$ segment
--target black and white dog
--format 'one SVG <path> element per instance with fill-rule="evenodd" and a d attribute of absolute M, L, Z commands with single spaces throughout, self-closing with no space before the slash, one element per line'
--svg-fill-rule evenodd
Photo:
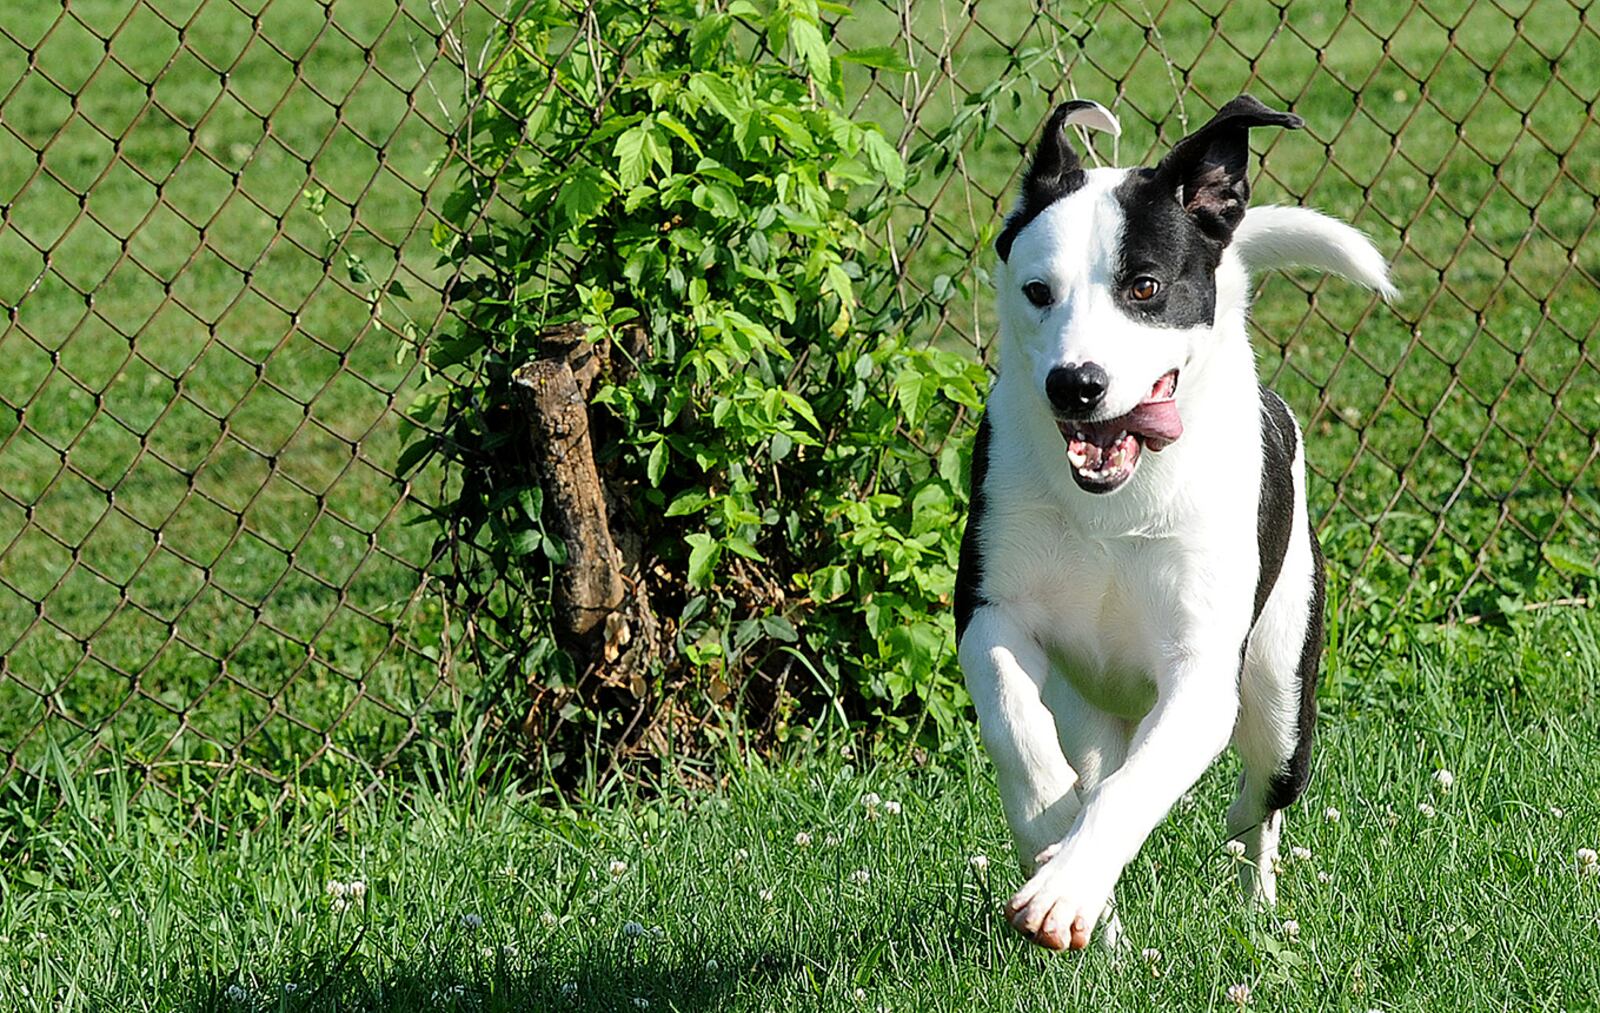
<path fill-rule="evenodd" d="M 1241 95 L 1151 168 L 1083 168 L 1066 135 L 1071 124 L 1117 130 L 1112 114 L 1094 102 L 1072 101 L 1054 111 L 996 246 L 1000 365 L 973 453 L 971 510 L 963 542 L 956 601 L 959 656 L 1027 883 L 1009 902 L 1010 921 L 1022 932 L 1052 949 L 1082 948 L 1103 918 L 1102 940 L 1113 946 L 1121 929 L 1109 903 L 1117 878 L 1161 819 L 1232 739 L 1244 764 L 1238 795 L 1228 813 L 1228 833 L 1243 843 L 1242 886 L 1271 904 L 1282 813 L 1308 782 L 1323 609 L 1322 562 L 1308 519 L 1300 431 L 1282 400 L 1259 385 L 1246 328 L 1250 270 L 1299 264 L 1330 271 L 1391 296 L 1384 259 L 1359 231 L 1308 209 L 1247 206 L 1250 128 L 1303 126 L 1302 119 Z"/>

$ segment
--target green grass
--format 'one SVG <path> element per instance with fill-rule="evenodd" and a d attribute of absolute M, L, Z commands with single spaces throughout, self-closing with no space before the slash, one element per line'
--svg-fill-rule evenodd
<path fill-rule="evenodd" d="M 1018 883 L 987 764 L 970 743 L 919 767 L 894 756 L 806 749 L 687 784 L 679 778 L 644 794 L 613 785 L 570 804 L 501 789 L 477 789 L 461 770 L 425 768 L 421 780 L 440 786 L 336 807 L 314 792 L 257 831 L 226 836 L 183 829 L 181 815 L 125 801 L 114 778 L 70 778 L 69 806 L 0 872 L 0 993 L 12 1008 L 155 1010 L 635 1010 L 641 998 L 654 1010 L 943 1010 L 1227 1008 L 1225 988 L 1246 982 L 1261 1009 L 1582 1009 L 1600 996 L 1600 877 L 1576 875 L 1576 849 L 1600 845 L 1600 806 L 1591 775 L 1600 763 L 1600 630 L 1593 612 L 1550 613 L 1493 636 L 1467 631 L 1375 664 L 1333 654 L 1316 773 L 1289 821 L 1284 845 L 1310 848 L 1310 860 L 1287 859 L 1275 913 L 1252 913 L 1239 901 L 1220 827 L 1237 769 L 1231 755 L 1220 762 L 1156 832 L 1126 872 L 1119 899 L 1133 946 L 1163 951 L 1153 969 L 1134 951 L 1118 964 L 1099 951 L 1055 956 L 1029 947 L 1005 925 L 996 908 Z M 361 904 L 336 912 L 325 884 L 360 879 L 368 888 Z M 869 791 L 902 803 L 901 813 L 868 820 L 861 801 Z M 1455 773 L 1451 791 L 1434 783 L 1436 769 Z M 985 873 L 968 864 L 979 853 L 992 859 Z"/>
<path fill-rule="evenodd" d="M 1223 760 L 1130 867 L 1122 900 L 1133 939 L 1164 950 L 1159 977 L 1136 960 L 1045 956 L 1016 940 L 994 911 L 1015 880 L 986 764 L 968 742 L 918 768 L 888 754 L 852 767 L 807 746 L 753 767 L 688 768 L 719 787 L 593 788 L 580 803 L 471 787 L 473 770 L 403 754 L 393 790 L 357 797 L 399 743 L 444 726 L 462 701 L 440 682 L 442 619 L 415 595 L 430 539 L 390 472 L 413 373 L 347 273 L 346 255 L 407 286 L 406 312 L 431 326 L 439 281 L 420 221 L 460 83 L 438 59 L 426 3 L 382 0 L 80 0 L 0 5 L 0 574 L 0 777 L 24 767 L 0 801 L 0 1007 L 71 1009 L 637 1009 L 949 1009 L 1217 1007 L 1228 984 L 1249 982 L 1261 1008 L 1581 1008 L 1600 992 L 1600 882 L 1569 871 L 1576 847 L 1600 847 L 1600 807 L 1591 774 L 1600 759 L 1600 625 L 1593 611 L 1515 614 L 1524 602 L 1594 592 L 1541 555 L 1544 544 L 1568 546 L 1567 566 L 1600 560 L 1600 504 L 1592 491 L 1600 386 L 1592 344 L 1600 307 L 1595 195 L 1600 192 L 1600 43 L 1591 17 L 1563 3 L 1359 5 L 1360 20 L 1332 0 L 1170 6 L 1153 41 L 1120 4 L 1073 5 L 976 3 L 917 0 L 911 20 L 922 39 L 957 38 L 946 85 L 933 51 L 911 47 L 926 96 L 905 134 L 913 150 L 975 110 L 947 165 L 928 160 L 896 232 L 926 340 L 987 348 L 994 334 L 983 268 L 1027 141 L 1068 78 L 1080 95 L 1114 101 L 1124 123 L 1121 164 L 1141 162 L 1183 133 L 1168 58 L 1191 126 L 1240 89 L 1303 114 L 1307 132 L 1255 138 L 1264 159 L 1256 199 L 1308 202 L 1356 222 L 1393 254 L 1402 297 L 1393 308 L 1332 280 L 1265 278 L 1255 313 L 1263 370 L 1307 422 L 1314 498 L 1336 575 L 1319 771 L 1287 834 L 1316 857 L 1286 870 L 1278 915 L 1251 915 L 1236 902 L 1219 829 L 1234 770 Z M 895 12 L 865 0 L 839 33 L 850 46 L 893 40 Z M 335 916 L 323 885 L 359 877 L 370 885 L 364 906 Z M 336 250 L 300 197 L 311 186 L 328 190 Z M 904 803 L 902 816 L 867 823 L 858 802 L 867 790 Z M 901 107 L 874 90 L 862 111 L 899 131 Z M 1453 607 L 1488 619 L 1476 630 L 1431 622 Z M 1428 775 L 1440 765 L 1456 772 L 1456 790 L 1439 797 Z"/>

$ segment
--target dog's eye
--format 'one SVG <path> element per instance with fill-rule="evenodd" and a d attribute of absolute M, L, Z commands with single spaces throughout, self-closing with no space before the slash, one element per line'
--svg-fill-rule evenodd
<path fill-rule="evenodd" d="M 1130 285 L 1127 291 L 1130 298 L 1136 301 L 1148 301 L 1156 295 L 1160 288 L 1160 284 L 1156 279 L 1146 276 L 1135 279 Z"/>
<path fill-rule="evenodd" d="M 1053 295 L 1048 285 L 1039 281 L 1030 281 L 1022 287 L 1025 295 L 1034 306 L 1042 308 L 1051 304 L 1053 300 Z"/>

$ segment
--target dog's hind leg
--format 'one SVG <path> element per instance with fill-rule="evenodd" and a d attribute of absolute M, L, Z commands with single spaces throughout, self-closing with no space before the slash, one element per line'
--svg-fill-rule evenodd
<path fill-rule="evenodd" d="M 1270 906 L 1276 902 L 1275 870 L 1285 808 L 1298 798 L 1309 780 L 1311 748 L 1315 721 L 1315 690 L 1322 647 L 1323 566 L 1313 533 L 1303 517 L 1303 506 L 1296 506 L 1299 536 L 1292 539 L 1279 577 L 1254 628 L 1244 655 L 1241 674 L 1241 710 L 1233 739 L 1243 764 L 1238 795 L 1228 812 L 1228 836 L 1245 844 L 1245 854 L 1239 870 L 1241 886 L 1247 895 Z"/>

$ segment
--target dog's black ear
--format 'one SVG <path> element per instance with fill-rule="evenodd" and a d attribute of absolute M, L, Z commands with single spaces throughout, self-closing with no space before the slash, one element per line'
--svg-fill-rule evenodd
<path fill-rule="evenodd" d="M 1305 123 L 1298 115 L 1271 109 L 1250 95 L 1241 95 L 1224 105 L 1209 122 L 1178 142 L 1157 167 L 1158 177 L 1173 189 L 1185 210 L 1192 215 L 1203 233 L 1226 245 L 1244 215 L 1249 199 L 1248 164 L 1250 127 L 1272 126 L 1299 130 Z"/>
<path fill-rule="evenodd" d="M 1078 155 L 1069 142 L 1066 128 L 1075 124 L 1120 134 L 1120 126 L 1109 110 L 1094 101 L 1075 99 L 1059 105 L 1049 118 L 1032 161 L 1022 183 L 1019 204 L 1009 217 L 995 244 L 1000 259 L 1006 262 L 1017 234 L 1047 207 L 1084 185 L 1086 177 Z"/>

